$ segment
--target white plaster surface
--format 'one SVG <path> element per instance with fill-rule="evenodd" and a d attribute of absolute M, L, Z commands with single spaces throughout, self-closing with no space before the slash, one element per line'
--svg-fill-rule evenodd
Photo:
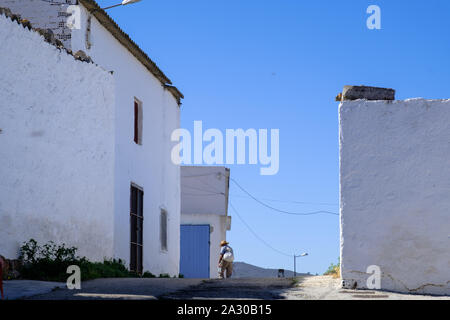
<path fill-rule="evenodd" d="M 42 244 L 50 240 L 79 248 L 78 254 L 95 260 L 113 256 L 114 178 L 114 134 L 115 128 L 114 115 L 114 80 L 111 74 L 96 65 L 77 61 L 70 55 L 45 42 L 37 32 L 31 31 L 5 17 L 0 15 L 0 143 L 0 253 L 8 258 L 16 258 L 21 243 L 33 237 Z"/>
<path fill-rule="evenodd" d="M 181 224 L 186 225 L 211 225 L 210 244 L 210 278 L 218 278 L 218 264 L 220 249 L 220 242 L 226 239 L 226 232 L 231 229 L 231 218 L 228 213 L 229 179 L 230 172 L 228 168 L 217 166 L 181 166 Z"/>
<path fill-rule="evenodd" d="M 33 28 L 51 29 L 57 39 L 63 42 L 63 43 L 66 48 L 70 48 L 71 42 L 71 30 L 66 26 L 67 18 L 67 9 L 70 5 L 77 4 L 76 0 L 15 0 L 0 0 L 0 7 L 9 8 L 13 14 L 19 14 L 21 19 L 26 19 L 32 23 Z"/>
<path fill-rule="evenodd" d="M 340 185 L 341 207 L 341 271 L 345 286 L 352 287 L 356 281 L 358 288 L 365 288 L 369 276 L 366 272 L 368 266 L 377 264 L 382 270 L 381 289 L 421 294 L 450 294 L 450 104 L 450 100 L 409 99 L 404 101 L 344 101 L 339 108 L 340 136 Z"/>
<path fill-rule="evenodd" d="M 81 5 L 81 29 L 72 31 L 72 51 L 83 50 L 98 64 L 109 71 L 113 71 L 115 80 L 115 148 L 114 203 L 115 212 L 114 225 L 114 247 L 115 257 L 124 259 L 128 265 L 130 254 L 130 186 L 132 182 L 144 189 L 144 269 L 156 274 L 168 273 L 172 276 L 179 274 L 180 195 L 180 168 L 172 163 L 170 155 L 174 143 L 170 139 L 172 131 L 180 127 L 180 108 L 176 100 L 148 70 L 93 17 L 91 22 L 90 49 L 86 47 L 86 31 L 87 11 Z M 133 142 L 134 127 L 134 102 L 135 98 L 142 102 L 143 116 L 142 146 Z M 160 209 L 165 209 L 168 214 L 168 251 L 162 251 L 160 241 Z"/>
<path fill-rule="evenodd" d="M 181 185 L 182 191 L 181 198 L 183 214 L 209 214 L 228 215 L 228 210 L 229 174 L 229 169 L 219 166 L 181 166 Z"/>
<path fill-rule="evenodd" d="M 180 126 L 180 108 L 176 100 L 148 70 L 122 45 L 93 17 L 89 39 L 92 45 L 89 50 L 86 45 L 87 21 L 88 14 L 84 7 L 80 5 L 81 15 L 81 29 L 72 30 L 69 41 L 62 41 L 75 52 L 81 50 L 91 56 L 94 62 L 108 71 L 113 71 L 115 81 L 112 94 L 116 97 L 110 115 L 114 121 L 114 131 L 108 131 L 108 142 L 114 142 L 114 173 L 106 176 L 104 170 L 109 169 L 109 163 L 97 173 L 109 182 L 108 187 L 103 189 L 103 193 L 109 193 L 112 186 L 114 189 L 112 209 L 114 213 L 114 235 L 113 239 L 114 257 L 123 259 L 128 265 L 130 254 L 130 187 L 133 182 L 144 190 L 144 269 L 156 274 L 165 273 L 178 276 L 179 270 L 180 181 L 179 166 L 172 164 L 170 154 L 173 144 L 170 140 L 171 132 Z M 34 27 L 51 28 L 58 34 L 66 31 L 58 29 L 59 23 L 65 21 L 65 17 L 58 17 L 66 8 L 65 0 L 56 1 L 63 4 L 55 5 L 38 0 L 0 0 L 0 5 L 11 8 L 13 12 L 19 14 L 30 21 Z M 143 138 L 142 145 L 136 145 L 133 140 L 134 120 L 134 98 L 142 102 L 143 110 Z M 159 216 L 162 208 L 168 212 L 168 251 L 162 251 L 160 244 L 160 231 Z M 86 105 L 86 110 L 78 108 L 77 117 L 90 117 L 89 120 L 99 119 L 89 108 L 92 102 Z M 101 139 L 106 132 L 99 134 L 87 128 L 83 133 Z M 87 99 L 91 91 L 98 93 L 98 86 L 93 86 L 83 94 Z M 90 225 L 84 232 L 88 234 L 97 232 L 94 225 Z M 43 61 L 47 69 L 52 69 L 51 61 Z M 71 124 L 67 118 L 60 126 L 65 127 Z M 32 74 L 35 81 L 40 81 L 40 74 Z M 64 233 L 64 229 L 60 229 L 55 226 L 53 231 Z M 39 47 L 29 49 L 29 53 L 38 51 Z M 93 81 L 86 72 L 84 80 Z M 27 68 L 15 65 L 16 71 Z M 97 188 L 95 193 L 102 194 L 102 188 Z M 76 199 L 79 203 L 85 200 L 81 196 Z M 2 43 L 2 50 L 9 49 Z M 54 81 L 59 81 L 58 77 L 52 77 Z M 42 237 L 48 237 L 45 232 Z M 103 145 L 98 151 L 102 152 Z"/>

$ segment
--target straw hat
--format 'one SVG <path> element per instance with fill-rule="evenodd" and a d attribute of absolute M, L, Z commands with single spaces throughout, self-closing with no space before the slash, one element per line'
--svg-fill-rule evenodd
<path fill-rule="evenodd" d="M 224 246 L 229 244 L 227 241 L 223 240 L 222 242 L 221 240 L 220 246 Z"/>

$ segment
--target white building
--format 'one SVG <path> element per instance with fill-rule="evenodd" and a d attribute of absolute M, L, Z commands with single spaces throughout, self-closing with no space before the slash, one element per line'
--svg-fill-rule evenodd
<path fill-rule="evenodd" d="M 218 274 L 217 270 L 221 241 L 226 239 L 226 232 L 231 229 L 231 218 L 228 214 L 229 183 L 230 171 L 226 167 L 181 166 L 181 232 L 180 273 L 189 278 L 216 278 Z"/>
<path fill-rule="evenodd" d="M 341 208 L 341 275 L 346 287 L 367 288 L 377 284 L 375 271 L 380 270 L 381 289 L 386 290 L 421 294 L 450 294 L 450 143 L 450 100 L 411 99 L 393 102 L 393 91 L 378 88 L 358 87 L 354 88 L 346 87 L 344 91 L 344 98 L 339 107 L 340 139 L 340 186 Z"/>
<path fill-rule="evenodd" d="M 46 216 L 45 224 L 56 230 L 52 233 L 41 237 L 45 240 L 64 241 L 66 234 L 54 224 L 54 216 L 49 216 L 49 208 L 59 208 L 66 216 L 81 215 L 100 218 L 104 210 L 113 211 L 113 245 L 112 252 L 114 257 L 124 259 L 131 268 L 140 271 L 147 270 L 155 274 L 165 273 L 179 275 L 180 168 L 172 163 L 170 155 L 172 146 L 170 135 L 180 124 L 180 101 L 183 96 L 156 65 L 118 26 L 93 0 L 54 0 L 47 2 L 32 0 L 0 0 L 0 7 L 7 7 L 24 19 L 29 20 L 34 28 L 53 29 L 57 37 L 73 52 L 81 50 L 103 69 L 114 74 L 114 94 L 104 91 L 96 93 L 113 97 L 113 108 L 108 114 L 114 121 L 106 140 L 99 140 L 106 135 L 103 127 L 85 128 L 86 132 L 79 133 L 88 136 L 76 150 L 87 157 L 101 159 L 104 155 L 102 150 L 107 142 L 113 145 L 107 149 L 112 153 L 113 172 L 109 174 L 93 175 L 94 167 L 86 167 L 78 173 L 72 172 L 65 180 L 66 196 L 75 198 L 67 204 L 65 197 L 56 197 L 62 190 L 51 185 L 22 185 L 24 189 L 39 194 L 49 200 L 45 207 L 36 207 L 33 202 L 24 201 L 18 202 L 20 196 L 11 191 L 1 194 L 2 206 L 10 208 L 10 212 L 0 212 L 1 218 L 23 220 L 25 207 L 33 207 L 38 220 Z M 35 158 L 36 165 L 25 161 L 20 168 L 24 174 L 33 175 L 38 181 L 44 173 L 53 174 L 43 169 L 48 163 L 48 155 L 37 152 L 29 146 L 30 141 L 23 141 L 20 150 L 2 148 L 0 155 L 24 159 Z M 65 25 L 67 4 L 80 4 L 80 29 L 69 30 Z M 108 207 L 101 212 L 93 207 L 87 207 L 85 193 L 72 194 L 71 189 L 84 188 L 96 193 L 95 199 L 108 201 Z M 83 114 L 79 105 L 89 98 L 86 92 L 79 90 L 78 94 L 87 98 L 71 100 L 76 116 L 100 122 L 94 111 L 85 110 Z M 74 119 L 66 114 L 53 134 L 42 139 L 52 144 L 51 139 L 71 132 Z M 29 238 L 29 233 L 19 234 L 15 232 L 16 238 L 6 241 L 9 255 L 16 251 L 20 242 Z M 57 148 L 52 155 L 59 158 L 59 164 L 72 168 L 74 161 L 72 155 L 62 155 Z M 80 246 L 80 254 L 88 253 L 92 258 L 101 259 L 104 251 L 85 248 L 82 241 L 76 241 Z M 47 75 L 53 79 L 55 88 L 68 87 L 66 80 Z M 77 229 L 92 228 L 87 233 L 100 232 L 87 220 L 86 225 L 80 224 Z M 25 114 L 18 108 L 13 121 L 19 121 Z M 18 143 L 13 136 L 8 136 L 7 144 L 14 145 Z M 37 123 L 32 122 L 33 130 L 45 130 Z M 31 74 L 36 81 L 40 81 L 41 74 Z M 53 121 L 53 115 L 49 113 L 46 122 Z M 2 100 L 2 109 L 10 102 Z M 4 120 L 3 126 L 9 126 L 8 120 Z M 9 77 L 1 70 L 2 78 Z M 87 149 L 92 150 L 92 154 L 85 154 Z M 30 53 L 36 54 L 36 50 L 32 48 Z M 2 172 L 0 185 L 4 181 Z M 107 180 L 108 188 L 103 187 Z M 57 165 L 55 171 L 60 172 Z M 89 241 L 91 246 L 97 245 Z"/>

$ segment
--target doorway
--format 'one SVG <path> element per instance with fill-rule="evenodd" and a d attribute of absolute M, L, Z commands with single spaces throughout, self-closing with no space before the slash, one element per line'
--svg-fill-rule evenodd
<path fill-rule="evenodd" d="M 130 271 L 142 274 L 143 270 L 143 219 L 144 221 L 143 212 L 143 199 L 144 193 L 142 189 L 135 185 L 131 185 L 130 198 Z"/>
<path fill-rule="evenodd" d="M 180 236 L 180 273 L 186 278 L 210 278 L 210 225 L 181 225 Z"/>

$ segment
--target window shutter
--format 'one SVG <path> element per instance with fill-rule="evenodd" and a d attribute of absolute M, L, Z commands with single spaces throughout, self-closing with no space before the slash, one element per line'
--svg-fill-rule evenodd
<path fill-rule="evenodd" d="M 139 144 L 139 106 L 137 101 L 134 101 L 134 142 L 137 144 Z"/>

